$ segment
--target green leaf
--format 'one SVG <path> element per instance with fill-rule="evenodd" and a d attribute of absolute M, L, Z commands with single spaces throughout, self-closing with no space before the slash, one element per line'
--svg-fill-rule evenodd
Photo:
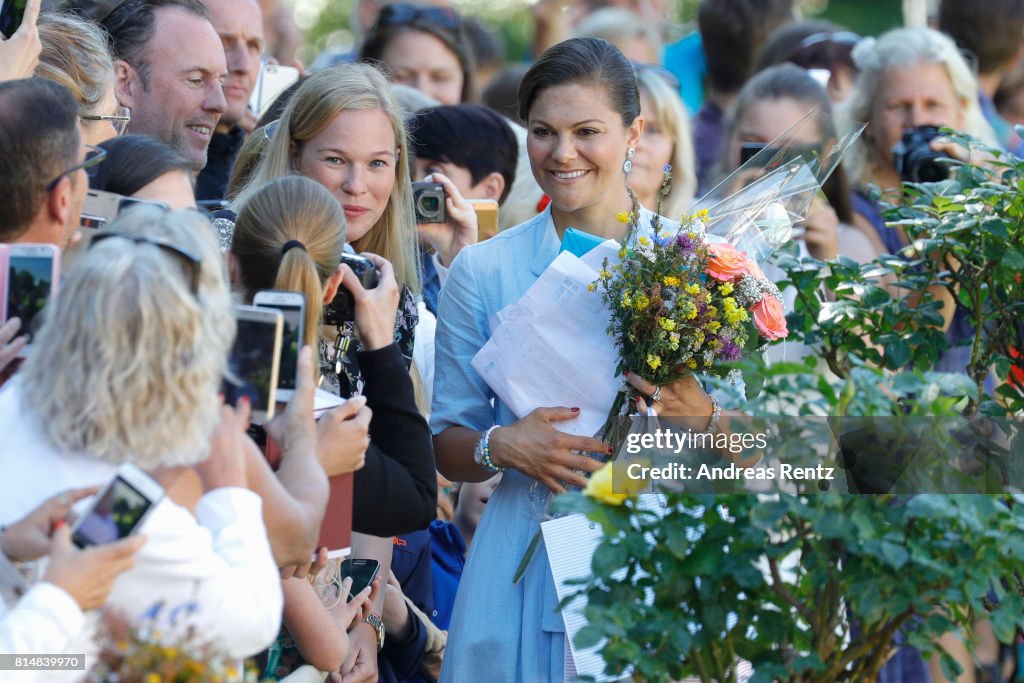
<path fill-rule="evenodd" d="M 605 639 L 605 635 L 598 626 L 591 624 L 587 624 L 580 629 L 575 638 L 574 643 L 577 648 L 582 649 L 588 649 L 597 645 Z"/>

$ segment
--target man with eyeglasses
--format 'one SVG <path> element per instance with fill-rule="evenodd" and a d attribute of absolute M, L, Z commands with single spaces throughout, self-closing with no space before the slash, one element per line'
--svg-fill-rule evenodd
<path fill-rule="evenodd" d="M 207 151 L 213 134 L 227 105 L 223 88 L 227 70 L 224 50 L 205 6 L 198 0 L 125 0 L 111 11 L 102 22 L 110 37 L 115 59 L 116 90 L 119 103 L 132 111 L 128 132 L 146 134 L 156 138 L 176 149 L 192 162 L 193 171 L 199 172 L 207 164 Z"/>
<path fill-rule="evenodd" d="M 98 162 L 101 157 L 90 157 L 82 141 L 77 102 L 67 89 L 48 80 L 33 78 L 0 83 L 0 182 L 4 195 L 0 205 L 0 243 L 49 243 L 65 248 L 75 239 L 88 184 L 84 168 Z"/>
<path fill-rule="evenodd" d="M 222 42 L 228 71 L 224 91 L 227 106 L 222 115 L 211 141 L 207 156 L 207 164 L 197 178 L 196 195 L 197 200 L 216 200 L 224 198 L 232 166 L 246 135 L 255 126 L 255 118 L 249 110 L 249 103 L 259 75 L 264 44 L 262 14 L 257 0 L 204 0 L 214 27 Z"/>

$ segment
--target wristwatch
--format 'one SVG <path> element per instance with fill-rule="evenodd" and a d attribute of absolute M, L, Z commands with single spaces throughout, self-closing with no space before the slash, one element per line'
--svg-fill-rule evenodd
<path fill-rule="evenodd" d="M 376 630 L 378 645 L 378 653 L 383 647 L 385 636 L 385 628 L 381 617 L 375 613 L 372 612 L 365 617 L 361 621 L 369 624 Z"/>

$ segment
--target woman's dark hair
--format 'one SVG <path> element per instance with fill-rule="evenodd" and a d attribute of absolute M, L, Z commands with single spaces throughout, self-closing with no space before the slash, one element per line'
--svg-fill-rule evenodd
<path fill-rule="evenodd" d="M 498 201 L 501 205 L 507 197 L 514 182 L 518 157 L 518 144 L 514 132 L 502 116 L 487 108 L 473 103 L 426 108 L 417 112 L 407 120 L 412 149 L 414 157 L 441 163 L 449 163 L 468 170 L 475 185 L 493 172 L 501 173 L 505 183 L 504 191 Z"/>
<path fill-rule="evenodd" d="M 451 10 L 444 8 L 413 8 L 409 4 L 390 5 L 396 8 L 410 8 L 408 20 L 388 20 L 389 16 L 401 16 L 396 12 L 386 14 L 387 6 L 383 8 L 377 22 L 367 34 L 359 50 L 359 61 L 385 67 L 384 72 L 389 75 L 391 71 L 383 60 L 383 55 L 389 42 L 397 36 L 410 30 L 417 30 L 428 34 L 440 40 L 456 57 L 459 63 L 463 78 L 461 102 L 470 102 L 476 100 L 475 67 L 469 42 L 460 18 Z M 443 12 L 452 18 L 443 25 L 432 19 L 433 12 Z"/>
<path fill-rule="evenodd" d="M 831 101 L 825 88 L 804 69 L 789 63 L 783 63 L 768 68 L 758 73 L 745 84 L 738 94 L 726 140 L 731 141 L 735 139 L 740 119 L 750 106 L 759 101 L 768 100 L 791 99 L 807 105 L 808 111 L 815 110 L 820 142 L 829 143 L 835 140 L 837 136 Z M 840 221 L 849 224 L 854 220 L 849 187 L 845 172 L 840 164 L 821 188 Z M 725 164 L 732 163 L 723 157 Z M 735 169 L 723 168 L 727 172 Z"/>
<path fill-rule="evenodd" d="M 193 170 L 191 163 L 178 152 L 164 143 L 145 135 L 129 135 L 110 139 L 98 145 L 107 152 L 107 160 L 91 169 L 89 184 L 91 188 L 127 196 L 131 196 L 150 183 L 169 172 L 178 170 L 191 174 Z"/>
<path fill-rule="evenodd" d="M 612 108 L 620 114 L 624 125 L 629 126 L 640 113 L 639 91 L 632 65 L 614 45 L 604 39 L 589 37 L 568 39 L 546 50 L 527 72 L 523 78 L 519 89 L 519 115 L 521 120 L 527 121 L 530 108 L 542 91 L 554 86 L 573 84 L 600 85 L 604 87 Z"/>
<path fill-rule="evenodd" d="M 757 71 L 761 71 L 776 64 L 790 62 L 804 68 L 818 68 L 831 69 L 838 64 L 844 65 L 854 71 L 856 70 L 850 53 L 858 37 L 840 26 L 826 21 L 799 21 L 782 26 L 772 34 L 762 48 L 758 57 Z"/>

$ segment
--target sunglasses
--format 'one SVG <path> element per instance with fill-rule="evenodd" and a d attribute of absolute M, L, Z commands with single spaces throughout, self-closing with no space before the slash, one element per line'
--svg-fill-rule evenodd
<path fill-rule="evenodd" d="M 80 170 L 92 168 L 102 162 L 107 157 L 107 152 L 100 148 L 89 145 L 85 145 L 88 151 L 85 160 L 70 167 L 65 170 L 46 184 L 45 188 L 47 192 L 52 191 L 63 177 L 67 176 Z"/>
<path fill-rule="evenodd" d="M 115 115 L 80 115 L 79 118 L 88 121 L 109 121 L 113 127 L 117 136 L 122 136 L 131 120 L 131 110 L 126 107 L 119 106 Z"/>
<path fill-rule="evenodd" d="M 185 248 L 168 240 L 143 236 L 116 231 L 100 231 L 93 234 L 88 245 L 88 249 L 105 240 L 112 238 L 120 238 L 129 240 L 137 244 L 152 245 L 175 257 L 183 266 L 192 294 L 198 298 L 201 259 Z"/>
<path fill-rule="evenodd" d="M 461 20 L 458 14 L 450 8 L 434 7 L 420 7 L 404 3 L 388 4 L 380 10 L 377 21 L 377 26 L 389 26 L 404 25 L 421 22 L 454 31 L 460 28 Z"/>

